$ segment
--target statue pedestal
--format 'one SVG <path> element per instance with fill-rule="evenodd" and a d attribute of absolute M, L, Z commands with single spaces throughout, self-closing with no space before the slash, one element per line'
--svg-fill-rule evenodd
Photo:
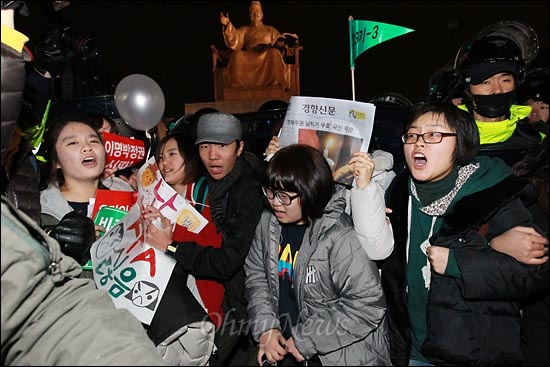
<path fill-rule="evenodd" d="M 195 112 L 200 109 L 208 107 L 217 109 L 222 112 L 233 114 L 254 112 L 258 111 L 258 108 L 266 102 L 275 99 L 282 100 L 288 102 L 290 98 L 286 97 L 266 97 L 264 98 L 260 98 L 245 100 L 223 101 L 206 102 L 185 104 L 185 114 L 190 114 Z"/>
<path fill-rule="evenodd" d="M 285 88 L 281 86 L 276 86 L 272 87 L 250 88 L 226 88 L 224 91 L 224 101 L 238 101 L 260 99 L 287 99 L 288 97 L 285 92 Z"/>
<path fill-rule="evenodd" d="M 283 100 L 288 102 L 291 96 L 300 95 L 299 68 L 299 64 L 286 64 L 289 85 L 285 86 L 256 87 L 254 88 L 241 88 L 225 87 L 225 68 L 213 68 L 214 92 L 214 99 L 216 102 L 225 101 L 271 100 Z"/>

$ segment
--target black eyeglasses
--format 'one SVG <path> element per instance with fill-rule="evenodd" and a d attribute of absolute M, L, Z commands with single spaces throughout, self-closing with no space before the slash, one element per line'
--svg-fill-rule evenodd
<path fill-rule="evenodd" d="M 264 195 L 267 199 L 272 200 L 275 198 L 283 205 L 286 206 L 290 205 L 294 199 L 298 198 L 301 195 L 297 194 L 292 196 L 282 191 L 274 191 L 268 188 L 264 187 L 262 187 L 262 191 Z"/>
<path fill-rule="evenodd" d="M 413 144 L 417 142 L 421 136 L 423 140 L 426 144 L 436 144 L 441 142 L 444 137 L 457 136 L 457 133 L 434 132 L 427 132 L 422 134 L 414 133 L 406 133 L 402 135 L 402 142 L 406 144 Z"/>

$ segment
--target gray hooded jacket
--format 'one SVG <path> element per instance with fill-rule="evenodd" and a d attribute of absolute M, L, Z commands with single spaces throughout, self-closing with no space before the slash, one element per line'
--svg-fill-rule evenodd
<path fill-rule="evenodd" d="M 386 305 L 377 268 L 362 248 L 349 216 L 344 212 L 346 204 L 345 189 L 339 187 L 326 208 L 323 217 L 312 221 L 306 230 L 299 253 L 294 265 L 294 290 L 298 304 L 300 321 L 293 327 L 292 332 L 296 347 L 307 360 L 318 354 L 323 365 L 390 365 L 385 315 Z M 280 244 L 281 227 L 275 216 L 266 210 L 260 220 L 251 249 L 245 263 L 246 281 L 246 294 L 252 334 L 256 341 L 267 330 L 280 327 L 278 316 L 279 283 L 278 274 L 278 248 Z"/>

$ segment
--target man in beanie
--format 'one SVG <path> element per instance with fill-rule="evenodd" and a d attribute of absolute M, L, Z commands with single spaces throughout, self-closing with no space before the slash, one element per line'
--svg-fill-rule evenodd
<path fill-rule="evenodd" d="M 201 159 L 207 171 L 207 179 L 209 190 L 209 203 L 214 223 L 219 231 L 223 232 L 221 247 L 217 248 L 201 246 L 193 242 L 172 242 L 171 227 L 167 226 L 161 231 L 153 230 L 147 233 L 148 242 L 158 248 L 166 249 L 164 252 L 174 257 L 184 270 L 197 278 L 208 278 L 224 282 L 225 290 L 223 309 L 225 313 L 223 325 L 217 330 L 215 344 L 219 352 L 211 358 L 210 365 L 227 365 L 234 358 L 239 358 L 238 365 L 253 365 L 256 358 L 256 348 L 248 334 L 247 315 L 247 306 L 244 294 L 245 282 L 244 263 L 250 248 L 263 208 L 264 203 L 260 185 L 260 180 L 264 167 L 261 162 L 254 154 L 244 151 L 241 122 L 234 115 L 218 112 L 201 115 L 197 124 L 197 138 L 195 143 L 198 147 Z M 234 355 L 239 345 L 245 350 L 241 357 Z"/>
<path fill-rule="evenodd" d="M 531 111 L 530 106 L 515 105 L 517 87 L 522 82 L 525 72 L 526 58 L 524 48 L 519 41 L 502 30 L 517 27 L 531 28 L 529 26 L 516 22 L 502 22 L 490 27 L 491 31 L 484 30 L 471 44 L 463 47 L 468 50 L 465 58 L 459 68 L 460 76 L 459 84 L 463 90 L 464 104 L 459 107 L 472 113 L 479 129 L 481 149 L 479 154 L 498 155 L 511 165 L 521 158 L 525 153 L 525 149 L 535 148 L 545 136 L 524 121 Z"/>

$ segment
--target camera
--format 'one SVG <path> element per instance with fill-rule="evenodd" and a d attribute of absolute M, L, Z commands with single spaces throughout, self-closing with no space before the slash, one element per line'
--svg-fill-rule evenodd
<path fill-rule="evenodd" d="M 72 32 L 71 27 L 65 27 L 62 31 L 61 35 L 64 45 L 70 50 L 78 57 L 84 61 L 98 55 L 97 43 L 89 36 L 78 35 Z"/>
<path fill-rule="evenodd" d="M 36 66 L 42 69 L 48 70 L 52 73 L 64 68 L 69 62 L 75 56 L 82 60 L 87 60 L 98 55 L 97 43 L 91 38 L 73 33 L 70 27 L 62 27 L 59 25 L 54 25 L 47 30 L 37 41 L 34 52 Z"/>
<path fill-rule="evenodd" d="M 40 2 L 40 6 L 46 22 L 45 30 L 43 34 L 37 41 L 37 54 L 38 58 L 42 58 L 43 64 L 50 64 L 51 66 L 67 64 L 73 56 L 85 61 L 98 55 L 98 49 L 96 41 L 88 36 L 76 33 L 69 24 L 65 20 L 60 11 L 70 5 L 70 1 L 51 1 L 49 2 Z"/>

